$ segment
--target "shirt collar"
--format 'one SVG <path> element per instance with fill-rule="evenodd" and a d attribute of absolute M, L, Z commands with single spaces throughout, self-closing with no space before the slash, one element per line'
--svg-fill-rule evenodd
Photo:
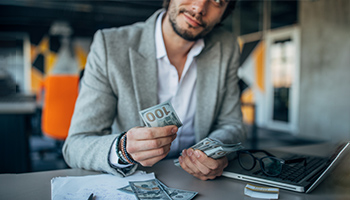
<path fill-rule="evenodd" d="M 162 29 L 162 20 L 164 15 L 166 11 L 164 9 L 159 15 L 156 22 L 155 34 L 156 50 L 156 58 L 159 59 L 164 58 L 162 57 L 167 57 L 166 48 L 165 50 L 164 40 L 162 34 L 161 27 Z M 193 56 L 193 57 L 198 55 L 201 52 L 205 45 L 203 39 L 198 39 L 190 50 L 189 55 Z"/>

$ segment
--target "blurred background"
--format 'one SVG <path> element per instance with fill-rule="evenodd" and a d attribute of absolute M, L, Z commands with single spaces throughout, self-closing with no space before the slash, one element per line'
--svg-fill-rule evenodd
<path fill-rule="evenodd" d="M 239 0 L 235 10 L 223 23 L 223 27 L 237 36 L 241 51 L 241 56 L 239 73 L 243 116 L 248 132 L 247 148 L 265 148 L 292 145 L 297 145 L 350 140 L 350 14 L 350 0 Z M 79 80 L 82 74 L 93 36 L 98 29 L 123 26 L 146 20 L 152 13 L 162 7 L 162 1 L 136 0 L 99 0 L 91 1 L 69 0 L 0 0 L 0 152 L 1 160 L 0 173 L 17 173 L 67 168 L 60 150 L 67 133 L 79 86 Z"/>

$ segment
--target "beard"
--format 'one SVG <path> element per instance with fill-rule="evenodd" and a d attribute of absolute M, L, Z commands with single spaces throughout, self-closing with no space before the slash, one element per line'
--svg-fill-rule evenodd
<path fill-rule="evenodd" d="M 169 16 L 169 21 L 175 33 L 181 37 L 182 38 L 188 41 L 195 41 L 203 37 L 212 30 L 213 26 L 209 26 L 202 20 L 201 16 L 196 16 L 192 11 L 188 11 L 184 9 L 180 9 L 179 12 L 177 10 L 174 5 L 169 5 L 169 10 L 168 8 Z M 189 23 L 188 25 L 189 29 L 182 28 L 178 25 L 176 21 L 176 16 L 177 18 L 178 14 L 185 13 L 185 12 L 189 14 L 201 23 L 201 27 L 203 27 L 203 30 L 197 34 L 193 34 L 190 29 L 194 27 L 190 25 Z"/>

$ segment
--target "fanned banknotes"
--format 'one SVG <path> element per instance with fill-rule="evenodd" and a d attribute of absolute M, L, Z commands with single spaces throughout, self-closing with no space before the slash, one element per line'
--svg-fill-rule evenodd
<path fill-rule="evenodd" d="M 171 188 L 167 187 L 167 186 L 157 179 L 150 179 L 152 180 L 141 181 L 129 182 L 129 185 L 118 189 L 119 190 L 130 194 L 134 194 L 136 198 L 141 200 L 146 199 L 162 199 L 183 200 L 190 200 L 194 198 L 198 193 L 193 191 L 189 191 Z"/>
<path fill-rule="evenodd" d="M 209 157 L 216 159 L 220 158 L 228 154 L 239 150 L 243 148 L 244 147 L 240 144 L 242 143 L 230 144 L 224 144 L 221 142 L 217 140 L 215 140 L 211 138 L 205 138 L 199 142 L 191 147 L 189 147 L 195 150 L 197 149 L 202 151 Z M 174 163 L 176 166 L 180 166 L 179 160 L 175 158 Z"/>
<path fill-rule="evenodd" d="M 182 123 L 169 100 L 165 102 L 146 109 L 139 111 L 139 113 L 145 124 L 149 127 L 163 127 L 169 125 L 176 125 L 177 127 L 181 127 Z"/>

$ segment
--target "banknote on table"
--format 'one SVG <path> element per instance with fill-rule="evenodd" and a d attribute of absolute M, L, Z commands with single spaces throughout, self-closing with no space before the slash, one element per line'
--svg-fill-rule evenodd
<path fill-rule="evenodd" d="M 134 194 L 138 200 L 153 199 L 171 199 L 170 197 L 165 191 L 158 183 L 156 179 L 151 179 L 153 180 L 139 181 L 133 181 L 129 182 L 129 184 L 134 193 Z"/>
<path fill-rule="evenodd" d="M 181 127 L 182 123 L 174 109 L 170 101 L 167 101 L 162 103 L 146 109 L 139 111 L 139 113 L 145 124 L 149 127 L 163 127 L 169 125 L 176 125 L 177 127 Z"/>
<path fill-rule="evenodd" d="M 182 190 L 178 189 L 172 188 L 167 187 L 167 186 L 157 179 L 156 179 L 161 187 L 163 188 L 170 197 L 171 199 L 176 200 L 190 200 L 194 198 L 198 193 L 198 192 Z"/>
<path fill-rule="evenodd" d="M 198 193 L 198 192 L 182 190 L 178 189 L 170 188 L 168 188 L 164 191 L 166 191 L 171 198 L 171 199 L 176 200 L 190 200 L 194 198 Z"/>
<path fill-rule="evenodd" d="M 117 189 L 119 190 L 126 193 L 130 194 L 134 194 L 134 193 L 130 185 L 126 185 L 128 186 L 125 186 L 121 188 Z"/>
<path fill-rule="evenodd" d="M 197 149 L 202 151 L 209 157 L 216 159 L 220 158 L 228 154 L 239 150 L 243 148 L 244 147 L 240 144 L 242 143 L 230 144 L 225 144 L 219 141 L 215 140 L 211 138 L 205 138 L 199 142 L 191 147 L 189 147 L 195 150 Z M 174 163 L 176 166 L 180 166 L 179 160 L 175 158 Z"/>
<path fill-rule="evenodd" d="M 154 185 L 154 180 L 158 183 L 158 187 L 165 191 L 167 195 L 168 199 L 179 200 L 190 200 L 194 198 L 198 193 L 198 192 L 182 190 L 168 187 L 163 183 L 157 179 L 151 179 L 153 180 L 145 181 L 148 182 L 152 182 L 144 185 Z M 131 186 L 129 185 L 126 186 L 118 189 L 119 191 L 125 192 L 129 194 L 135 194 Z"/>

